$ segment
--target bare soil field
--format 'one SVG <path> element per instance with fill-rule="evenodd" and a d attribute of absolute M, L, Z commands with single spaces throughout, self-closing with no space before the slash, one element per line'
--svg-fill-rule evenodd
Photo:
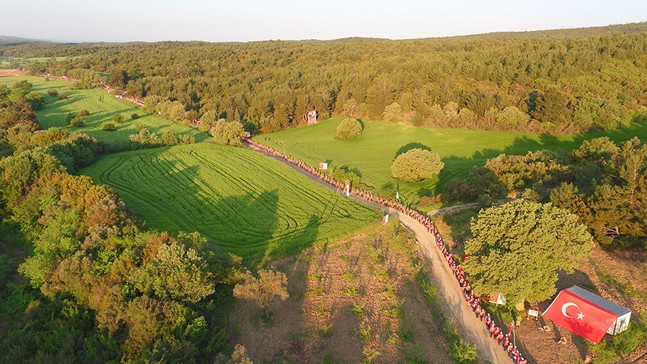
<path fill-rule="evenodd" d="M 0 69 L 0 77 L 6 77 L 23 76 L 27 74 L 19 70 L 11 69 Z"/>
<path fill-rule="evenodd" d="M 415 275 L 423 269 L 413 235 L 400 227 L 397 222 L 348 240 L 309 250 L 294 258 L 274 262 L 273 267 L 288 274 L 289 300 L 274 304 L 272 322 L 261 319 L 260 309 L 250 301 L 238 305 L 231 320 L 239 324 L 236 342 L 244 345 L 253 362 L 296 362 L 325 363 L 344 362 L 348 363 L 369 362 L 391 363 L 404 362 L 452 362 L 449 353 L 449 346 L 443 335 L 444 329 L 426 303 Z"/>

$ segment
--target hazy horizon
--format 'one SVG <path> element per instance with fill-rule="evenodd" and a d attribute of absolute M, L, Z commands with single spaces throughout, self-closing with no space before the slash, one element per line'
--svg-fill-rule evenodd
<path fill-rule="evenodd" d="M 346 2 L 335 0 L 324 3 L 305 3 L 294 0 L 287 0 L 277 4 L 268 4 L 258 0 L 242 0 L 235 3 L 222 1 L 188 0 L 180 4 L 167 0 L 118 1 L 94 3 L 77 0 L 64 0 L 57 2 L 37 0 L 27 3 L 16 0 L 8 0 L 0 16 L 0 34 L 4 35 L 64 42 L 90 42 L 179 41 L 240 42 L 271 40 L 303 40 L 308 39 L 327 40 L 354 37 L 404 39 L 455 36 L 499 32 L 512 32 L 591 27 L 640 22 L 646 21 L 647 2 L 620 0 L 611 5 L 603 1 L 560 1 L 550 0 L 538 6 L 533 4 L 506 0 L 495 0 L 485 3 L 473 0 L 459 2 L 408 0 L 395 4 L 383 0 Z"/>

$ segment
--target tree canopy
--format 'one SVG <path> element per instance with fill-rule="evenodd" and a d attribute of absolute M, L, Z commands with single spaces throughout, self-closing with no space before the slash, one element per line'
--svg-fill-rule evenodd
<path fill-rule="evenodd" d="M 464 243 L 466 257 L 463 267 L 469 278 L 476 293 L 489 295 L 499 293 L 503 294 L 510 303 L 517 304 L 525 300 L 536 302 L 550 298 L 556 291 L 555 284 L 560 270 L 572 272 L 576 266 L 576 258 L 588 256 L 593 243 L 592 237 L 576 215 L 548 204 L 542 204 L 521 199 L 481 211 L 470 225 L 473 237 Z"/>
<path fill-rule="evenodd" d="M 105 82 L 134 96 L 155 98 L 162 107 L 157 111 L 174 120 L 183 121 L 212 112 L 227 120 L 256 123 L 261 131 L 268 132 L 303 123 L 303 115 L 315 105 L 323 118 L 333 115 L 410 122 L 416 125 L 480 128 L 539 132 L 555 134 L 584 132 L 593 129 L 615 129 L 645 117 L 647 95 L 642 90 L 647 75 L 647 23 L 595 28 L 517 33 L 503 33 L 461 37 L 407 40 L 363 39 L 358 38 L 329 41 L 275 41 L 239 43 L 171 42 L 114 44 L 29 44 L 2 48 L 5 54 L 12 57 L 40 57 L 69 56 L 63 60 L 51 60 L 26 64 L 30 72 L 64 75 L 89 82 Z"/>
<path fill-rule="evenodd" d="M 453 179 L 446 184 L 443 194 L 445 200 L 474 200 L 480 195 L 487 194 L 494 198 L 500 198 L 510 193 L 518 193 L 532 188 L 540 201 L 551 201 L 555 206 L 566 209 L 577 215 L 587 226 L 598 242 L 610 247 L 621 247 L 629 245 L 644 245 L 647 237 L 647 186 L 647 145 L 636 137 L 618 145 L 606 137 L 584 141 L 580 147 L 571 152 L 538 150 L 521 156 L 503 154 L 487 161 L 485 166 L 473 169 L 467 179 Z M 619 235 L 608 236 L 606 228 L 618 228 Z"/>
<path fill-rule="evenodd" d="M 415 148 L 399 155 L 394 161 L 391 167 L 392 176 L 397 179 L 409 182 L 415 182 L 438 175 L 444 166 L 444 164 L 437 153 L 427 150 L 419 148 Z"/>
<path fill-rule="evenodd" d="M 334 135 L 335 139 L 343 140 L 352 139 L 360 135 L 362 131 L 362 126 L 360 122 L 356 119 L 352 118 L 344 118 L 337 128 Z"/>

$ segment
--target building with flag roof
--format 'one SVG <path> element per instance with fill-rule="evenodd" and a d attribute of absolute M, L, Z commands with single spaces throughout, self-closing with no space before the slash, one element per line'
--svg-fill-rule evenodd
<path fill-rule="evenodd" d="M 606 333 L 615 335 L 627 329 L 630 321 L 631 311 L 584 289 L 577 286 L 573 286 L 561 291 L 542 315 L 572 332 L 588 340 L 597 344 Z"/>

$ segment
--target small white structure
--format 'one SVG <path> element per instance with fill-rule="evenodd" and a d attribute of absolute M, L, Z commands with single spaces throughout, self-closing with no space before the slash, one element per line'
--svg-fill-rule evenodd
<path fill-rule="evenodd" d="M 327 170 L 328 168 L 328 163 L 324 162 L 320 162 L 319 165 L 319 169 L 323 170 Z"/>
<path fill-rule="evenodd" d="M 504 305 L 506 304 L 506 300 L 504 296 L 500 293 L 495 296 L 489 296 L 488 298 L 488 302 L 492 303 L 496 303 L 498 305 Z"/>
<path fill-rule="evenodd" d="M 313 109 L 307 112 L 306 116 L 306 120 L 308 125 L 312 124 L 316 124 L 317 122 L 318 117 L 319 113 L 316 109 L 317 108 L 313 108 Z"/>

